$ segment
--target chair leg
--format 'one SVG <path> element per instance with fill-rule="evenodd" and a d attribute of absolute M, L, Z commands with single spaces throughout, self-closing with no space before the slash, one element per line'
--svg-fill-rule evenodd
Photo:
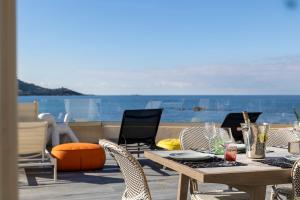
<path fill-rule="evenodd" d="M 138 150 L 137 155 L 139 159 L 140 157 L 140 153 L 139 155 L 140 151 L 140 143 L 138 143 Z"/>
<path fill-rule="evenodd" d="M 276 190 L 276 185 L 273 185 L 272 188 L 270 198 L 270 200 L 282 200 L 282 198 L 281 198 Z M 288 196 L 287 199 L 289 199 Z"/>
<path fill-rule="evenodd" d="M 277 195 L 273 192 L 275 191 L 271 191 L 270 200 L 277 200 Z"/>
<path fill-rule="evenodd" d="M 53 172 L 54 178 L 54 182 L 57 182 L 57 162 L 55 161 L 54 165 L 53 169 L 54 167 Z"/>
<path fill-rule="evenodd" d="M 53 147 L 60 144 L 60 137 L 58 132 L 55 128 L 54 131 L 52 133 L 52 147 Z"/>
<path fill-rule="evenodd" d="M 228 186 L 228 190 L 231 191 L 233 191 L 233 187 L 232 186 Z"/>
<path fill-rule="evenodd" d="M 72 131 L 70 127 L 67 127 L 66 134 L 68 135 L 72 142 L 79 142 L 79 140 L 76 136 L 74 132 Z"/>

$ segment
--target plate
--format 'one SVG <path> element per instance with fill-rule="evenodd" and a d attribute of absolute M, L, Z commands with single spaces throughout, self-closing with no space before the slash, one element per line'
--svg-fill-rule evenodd
<path fill-rule="evenodd" d="M 177 160 L 205 160 L 213 157 L 215 155 L 205 153 L 197 152 L 184 152 L 180 153 L 173 153 L 169 154 L 169 157 Z"/>

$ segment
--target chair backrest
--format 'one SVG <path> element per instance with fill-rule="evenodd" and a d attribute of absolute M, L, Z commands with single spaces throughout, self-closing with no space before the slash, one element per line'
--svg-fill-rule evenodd
<path fill-rule="evenodd" d="M 54 116 L 50 113 L 41 113 L 38 115 L 38 119 L 41 120 L 46 121 L 48 122 L 48 126 L 56 126 L 56 122 Z"/>
<path fill-rule="evenodd" d="M 46 121 L 48 124 L 47 132 L 46 143 L 49 141 L 50 141 L 50 138 L 54 135 L 52 134 L 57 134 L 55 133 L 57 130 L 57 126 L 56 121 L 54 117 L 51 113 L 41 113 L 38 115 L 38 119 L 44 121 Z M 52 141 L 52 144 L 57 144 L 53 142 L 55 141 Z"/>
<path fill-rule="evenodd" d="M 183 150 L 194 150 L 207 149 L 209 148 L 208 144 L 209 142 L 207 138 L 205 136 L 206 129 L 204 127 L 200 126 L 196 126 L 192 127 L 186 128 L 181 131 L 180 136 L 179 135 L 181 148 Z"/>
<path fill-rule="evenodd" d="M 146 177 L 142 168 L 138 161 L 125 149 L 122 147 L 116 144 L 109 141 L 102 139 L 104 140 L 99 140 L 99 144 L 108 152 L 111 154 L 118 164 L 123 175 L 126 186 L 126 188 L 123 194 L 122 200 L 151 200 L 151 197 Z"/>
<path fill-rule="evenodd" d="M 47 126 L 47 122 L 42 121 L 44 122 L 19 122 L 18 125 L 18 151 L 19 155 L 22 154 L 44 154 L 46 144 Z"/>
<path fill-rule="evenodd" d="M 140 110 L 126 110 L 124 111 L 120 131 L 118 144 L 122 144 L 143 143 L 147 143 L 151 145 L 155 145 L 155 140 L 161 117 L 162 113 L 162 109 L 144 109 Z"/>
<path fill-rule="evenodd" d="M 36 101 L 32 102 L 26 103 L 19 103 L 18 106 L 18 121 L 20 122 L 37 121 L 38 117 L 38 102 Z"/>
<path fill-rule="evenodd" d="M 292 130 L 288 128 L 273 128 L 268 131 L 268 135 L 267 146 L 287 146 L 288 144 L 288 142 L 299 141 L 299 138 L 296 133 Z"/>
<path fill-rule="evenodd" d="M 293 166 L 292 171 L 292 175 L 291 173 L 292 178 L 293 192 L 293 199 L 298 199 L 300 196 L 300 159 L 296 161 Z"/>

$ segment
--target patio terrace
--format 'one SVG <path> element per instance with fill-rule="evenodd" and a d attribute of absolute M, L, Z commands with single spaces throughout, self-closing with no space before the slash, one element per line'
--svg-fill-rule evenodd
<path fill-rule="evenodd" d="M 125 187 L 122 175 L 114 160 L 108 157 L 104 170 L 83 172 L 60 172 L 58 175 L 58 181 L 54 184 L 52 177 L 52 173 L 51 169 L 19 169 L 19 195 L 21 200 L 53 200 L 51 199 L 60 200 L 115 200 L 120 199 Z M 141 158 L 140 162 L 143 166 L 149 185 L 153 200 L 172 200 L 176 199 L 177 192 L 178 176 L 176 172 L 167 169 L 163 169 L 158 165 L 146 159 Z M 200 186 L 200 191 L 209 191 L 217 189 L 227 189 L 227 186 L 223 185 L 209 184 L 204 184 Z M 270 191 L 269 187 L 266 199 L 269 199 Z"/>
<path fill-rule="evenodd" d="M 54 184 L 52 177 L 52 172 L 50 168 L 39 169 L 19 169 L 19 179 L 18 183 L 20 196 L 20 200 L 44 200 L 57 199 L 62 200 L 91 199 L 101 199 L 105 200 L 120 199 L 124 190 L 125 186 L 122 175 L 115 161 L 110 157 L 108 157 L 105 165 L 104 170 L 80 172 L 58 172 L 58 181 Z M 162 167 L 155 163 L 142 157 L 139 160 L 146 174 L 153 199 L 162 200 L 176 200 L 178 184 L 178 173 L 167 169 L 162 169 Z M 99 138 L 104 138 L 113 140 L 117 138 L 119 130 L 119 124 L 115 123 L 87 122 L 83 123 L 74 123 L 70 125 L 80 139 L 80 141 L 97 143 Z M 182 129 L 193 124 L 161 124 L 157 138 L 158 139 L 177 137 Z M 224 185 L 208 184 L 204 184 L 200 186 L 200 191 L 211 191 L 217 189 L 227 189 L 228 187 Z M 266 200 L 270 198 L 270 187 L 267 190 Z M 276 127 L 284 127 L 287 125 L 276 125 Z"/>

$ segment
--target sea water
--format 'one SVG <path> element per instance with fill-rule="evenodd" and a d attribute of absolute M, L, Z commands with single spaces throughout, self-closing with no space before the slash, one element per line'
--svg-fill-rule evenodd
<path fill-rule="evenodd" d="M 124 109 L 163 108 L 162 122 L 203 122 L 207 121 L 222 122 L 224 118 L 228 113 L 245 111 L 252 112 L 260 112 L 264 113 L 258 119 L 259 122 L 277 123 L 291 123 L 296 120 L 295 116 L 293 112 L 293 108 L 300 110 L 300 96 L 283 96 L 279 95 L 267 96 L 222 96 L 218 95 L 210 96 L 203 95 L 199 96 L 195 95 L 191 95 L 177 96 L 173 95 L 159 96 L 152 95 L 148 96 L 138 95 L 117 96 L 19 96 L 19 102 L 30 102 L 36 99 L 39 103 L 39 112 L 47 112 L 51 113 L 56 117 L 57 121 L 61 121 L 67 111 L 77 114 L 81 114 L 80 119 L 74 121 L 121 121 Z M 81 103 L 73 104 L 77 106 L 67 108 L 66 103 L 78 100 L 79 98 Z"/>

